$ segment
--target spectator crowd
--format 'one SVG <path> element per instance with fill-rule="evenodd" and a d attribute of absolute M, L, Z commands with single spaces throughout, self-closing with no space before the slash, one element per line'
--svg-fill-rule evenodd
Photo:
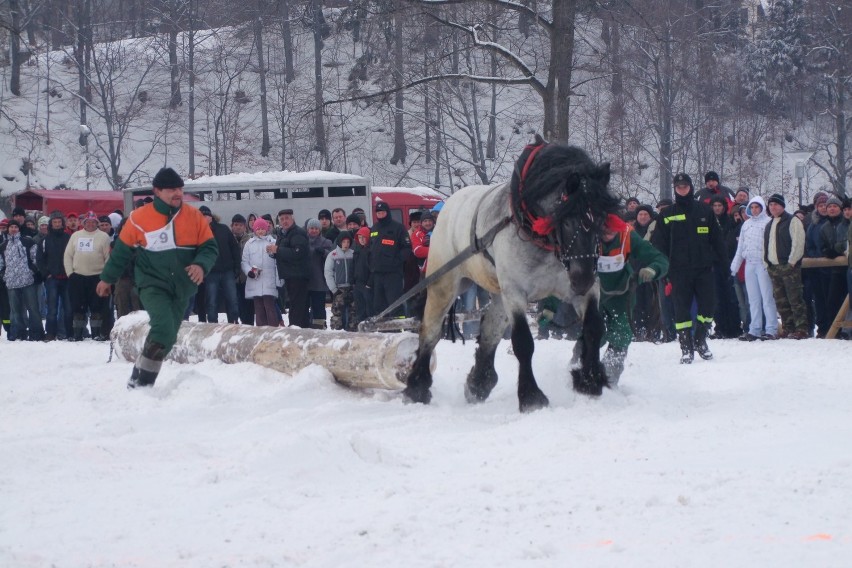
<path fill-rule="evenodd" d="M 704 358 L 712 357 L 705 340 L 737 338 L 744 341 L 824 337 L 852 287 L 852 270 L 845 266 L 802 269 L 802 259 L 847 257 L 852 239 L 852 201 L 830 192 L 818 192 L 811 203 L 790 213 L 782 194 L 754 195 L 746 186 L 731 191 L 712 170 L 704 176 L 704 186 L 696 191 L 686 173 L 674 178 L 675 199 L 646 205 L 633 197 L 627 199 L 619 221 L 608 224 L 612 253 L 625 256 L 633 266 L 616 285 L 628 291 L 611 316 L 613 356 L 622 360 L 630 341 L 668 342 L 677 339 Z M 423 277 L 433 229 L 439 219 L 441 202 L 432 210 L 411 212 L 409 228 L 392 219 L 387 203 L 378 201 L 370 228 L 363 210 L 324 209 L 311 219 L 295 219 L 292 209 L 282 209 L 277 215 L 235 214 L 227 225 L 206 204 L 198 209 L 208 223 L 218 250 L 215 263 L 184 309 L 184 320 L 194 313 L 200 322 L 217 322 L 222 313 L 230 323 L 264 326 L 291 326 L 355 331 L 358 323 L 385 310 Z M 107 216 L 54 212 L 36 219 L 17 207 L 9 220 L 0 221 L 0 312 L 7 341 L 107 340 L 115 318 L 145 307 L 137 292 L 133 259 L 113 284 L 106 299 L 95 291 L 116 240 L 129 222 L 121 210 Z M 538 304 L 539 339 L 571 336 L 572 310 L 552 297 Z M 474 288 L 461 297 L 457 309 L 470 310 L 487 302 L 487 295 Z M 406 304 L 393 309 L 390 316 L 410 315 L 412 307 Z M 624 255 L 625 246 L 636 254 Z"/>

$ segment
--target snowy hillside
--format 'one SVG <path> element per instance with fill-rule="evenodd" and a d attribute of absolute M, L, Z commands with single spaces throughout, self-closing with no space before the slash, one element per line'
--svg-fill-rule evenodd
<path fill-rule="evenodd" d="M 852 461 L 850 416 L 852 351 L 844 341 L 712 342 L 716 360 L 679 366 L 677 345 L 633 344 L 621 386 L 596 400 L 573 394 L 565 366 L 572 343 L 552 340 L 536 342 L 535 370 L 552 406 L 530 415 L 519 415 L 515 391 L 516 362 L 503 343 L 496 358 L 501 381 L 486 404 L 471 407 L 464 402 L 462 386 L 475 345 L 440 343 L 432 406 L 405 405 L 396 394 L 351 392 L 335 384 L 324 370 L 314 366 L 290 378 L 249 364 L 166 365 L 154 390 L 125 391 L 130 362 L 106 363 L 109 346 L 89 341 L 81 344 L 3 343 L 2 419 L 0 429 L 0 565 L 13 567 L 180 567 L 549 566 L 718 566 L 839 567 L 852 563 Z"/>

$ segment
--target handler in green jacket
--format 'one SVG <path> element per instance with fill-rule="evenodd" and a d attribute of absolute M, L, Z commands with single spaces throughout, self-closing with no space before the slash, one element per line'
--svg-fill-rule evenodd
<path fill-rule="evenodd" d="M 132 212 L 118 238 L 97 286 L 97 293 L 102 296 L 109 296 L 111 284 L 117 282 L 135 253 L 135 282 L 142 304 L 149 314 L 151 329 L 128 383 L 128 388 L 153 386 L 164 360 L 176 342 L 178 330 L 189 299 L 215 263 L 218 253 L 218 248 L 208 223 L 199 210 L 183 202 L 183 180 L 172 168 L 162 168 L 152 181 L 155 200 Z"/>
<path fill-rule="evenodd" d="M 601 291 L 600 308 L 606 328 L 604 339 L 609 344 L 602 361 L 611 385 L 616 386 L 624 367 L 624 361 L 633 336 L 630 319 L 635 291 L 631 285 L 631 278 L 635 272 L 629 262 L 630 258 L 637 260 L 642 267 L 638 272 L 638 282 L 645 283 L 663 278 L 668 271 L 669 263 L 665 255 L 634 231 L 616 215 L 609 215 L 603 229 L 601 255 L 598 261 L 598 272 Z M 581 344 L 582 337 L 578 340 L 577 345 Z"/>

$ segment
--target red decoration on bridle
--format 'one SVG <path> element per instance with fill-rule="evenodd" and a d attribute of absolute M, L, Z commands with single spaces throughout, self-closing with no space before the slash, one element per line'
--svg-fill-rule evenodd
<path fill-rule="evenodd" d="M 526 175 L 535 157 L 540 150 L 546 145 L 544 144 L 535 145 L 526 160 L 520 173 L 518 193 L 519 197 L 519 207 L 524 216 L 525 220 L 529 223 L 531 231 L 535 234 L 543 237 L 548 235 L 555 230 L 552 216 L 537 217 L 527 207 L 525 202 L 522 197 Z"/>

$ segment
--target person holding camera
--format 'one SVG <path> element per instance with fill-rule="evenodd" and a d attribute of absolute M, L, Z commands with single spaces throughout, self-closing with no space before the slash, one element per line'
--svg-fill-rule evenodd
<path fill-rule="evenodd" d="M 241 268 L 247 277 L 245 287 L 245 298 L 253 300 L 256 326 L 278 326 L 283 323 L 276 304 L 279 281 L 276 259 L 267 252 L 267 246 L 275 244 L 275 238 L 270 235 L 270 225 L 265 219 L 259 218 L 254 222 L 254 236 L 247 241 L 242 252 Z"/>

